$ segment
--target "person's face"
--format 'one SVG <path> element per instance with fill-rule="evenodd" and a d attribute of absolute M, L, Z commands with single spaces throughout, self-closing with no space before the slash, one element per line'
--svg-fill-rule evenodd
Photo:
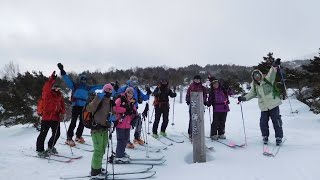
<path fill-rule="evenodd" d="M 199 79 L 194 79 L 193 81 L 196 83 L 200 83 L 202 81 Z"/>
<path fill-rule="evenodd" d="M 263 78 L 262 77 L 260 73 L 256 72 L 253 74 L 253 76 L 254 80 L 259 81 Z"/>
<path fill-rule="evenodd" d="M 133 92 L 132 91 L 128 91 L 127 93 L 126 91 L 127 98 L 130 99 L 133 97 Z"/>
<path fill-rule="evenodd" d="M 214 84 L 212 84 L 215 89 L 217 89 L 219 86 L 219 84 L 217 80 L 212 82 Z"/>

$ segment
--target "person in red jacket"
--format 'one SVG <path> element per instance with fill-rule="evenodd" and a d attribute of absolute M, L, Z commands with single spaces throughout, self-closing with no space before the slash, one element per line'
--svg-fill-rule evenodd
<path fill-rule="evenodd" d="M 37 139 L 36 146 L 36 151 L 38 152 L 38 156 L 44 158 L 49 156 L 49 153 L 53 153 L 57 154 L 58 153 L 54 146 L 56 143 L 60 135 L 60 122 L 63 118 L 66 111 L 65 106 L 64 99 L 60 90 L 59 86 L 55 83 L 57 75 L 55 74 L 54 70 L 49 79 L 45 84 L 43 88 L 42 95 L 41 103 L 38 104 L 37 112 L 39 116 L 42 116 L 40 133 Z M 52 135 L 48 142 L 48 148 L 45 152 L 44 147 L 44 142 L 46 138 L 48 132 L 51 127 Z"/>

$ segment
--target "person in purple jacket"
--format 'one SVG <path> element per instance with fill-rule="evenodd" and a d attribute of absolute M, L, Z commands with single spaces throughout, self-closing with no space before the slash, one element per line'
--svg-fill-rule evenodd
<path fill-rule="evenodd" d="M 208 103 L 213 106 L 213 120 L 211 125 L 211 129 L 210 136 L 213 140 L 224 139 L 226 139 L 225 132 L 225 125 L 228 111 L 229 112 L 230 111 L 229 106 L 229 100 L 228 96 L 233 94 L 233 93 L 227 85 L 222 86 L 222 83 L 217 80 L 215 78 L 211 80 L 211 88 L 209 92 Z"/>
<path fill-rule="evenodd" d="M 186 102 L 189 107 L 189 121 L 188 132 L 190 140 L 192 137 L 192 132 L 191 121 L 192 123 L 191 116 L 192 118 L 191 114 L 190 97 L 191 92 L 203 92 L 203 99 L 204 105 L 210 106 L 210 105 L 207 100 L 207 89 L 206 87 L 202 85 L 201 76 L 199 75 L 195 75 L 193 79 L 193 81 L 189 86 L 187 90 L 186 99 L 185 97 Z"/>

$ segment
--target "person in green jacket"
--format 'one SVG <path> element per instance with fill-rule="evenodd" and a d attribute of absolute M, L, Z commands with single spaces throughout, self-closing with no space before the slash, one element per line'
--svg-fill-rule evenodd
<path fill-rule="evenodd" d="M 279 107 L 281 104 L 280 94 L 279 90 L 275 85 L 275 80 L 279 65 L 280 65 L 280 59 L 276 59 L 272 65 L 267 75 L 264 77 L 261 71 L 257 69 L 253 71 L 251 75 L 253 80 L 251 84 L 251 89 L 249 93 L 244 96 L 238 96 L 238 102 L 251 100 L 253 98 L 258 97 L 258 101 L 259 107 L 261 111 L 260 123 L 260 127 L 263 138 L 264 145 L 268 143 L 269 131 L 269 127 L 268 122 L 270 117 L 271 118 L 273 125 L 275 131 L 276 145 L 280 145 L 282 143 L 283 133 L 282 122 Z"/>
<path fill-rule="evenodd" d="M 103 172 L 102 163 L 104 153 L 105 155 L 105 150 L 108 143 L 108 131 L 110 127 L 110 119 L 112 115 L 112 108 L 113 102 L 110 98 L 112 93 L 113 87 L 111 84 L 105 84 L 103 87 L 103 92 L 97 94 L 93 100 L 86 106 L 86 110 L 93 113 L 95 117 L 93 117 L 95 124 L 94 128 L 91 129 L 91 135 L 93 143 L 93 152 L 91 164 L 91 178 L 98 178 L 100 177 L 105 178 L 105 172 Z"/>

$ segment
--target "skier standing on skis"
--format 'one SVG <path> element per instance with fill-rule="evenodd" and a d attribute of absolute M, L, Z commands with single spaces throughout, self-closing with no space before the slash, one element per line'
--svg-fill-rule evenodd
<path fill-rule="evenodd" d="M 227 115 L 230 110 L 229 108 L 229 104 L 230 104 L 228 96 L 232 94 L 233 94 L 231 90 L 226 83 L 221 82 L 214 78 L 210 78 L 211 84 L 211 88 L 209 92 L 208 103 L 210 109 L 210 105 L 214 106 L 213 107 L 213 120 L 211 126 L 210 137 L 214 140 L 218 140 L 218 138 L 222 139 L 226 139 L 225 132 L 225 126 Z"/>
<path fill-rule="evenodd" d="M 144 101 L 150 100 L 149 99 L 151 93 L 152 93 L 149 87 L 146 87 L 145 89 L 147 93 L 145 94 L 139 89 L 138 84 L 139 86 L 138 78 L 135 76 L 131 76 L 126 85 L 120 87 L 117 91 L 115 90 L 113 91 L 113 95 L 111 96 L 115 99 L 120 95 L 118 94 L 124 93 L 128 87 L 132 87 L 134 90 L 134 94 L 133 96 L 136 100 L 135 105 L 134 103 L 136 109 L 138 109 L 138 104 L 140 104 Z M 137 114 L 132 123 L 135 128 L 134 138 L 133 142 L 141 145 L 145 143 L 144 142 L 141 138 L 142 124 L 142 119 L 140 114 Z M 133 143 L 130 142 L 130 137 L 128 140 L 127 148 L 134 148 L 134 147 Z"/>
<path fill-rule="evenodd" d="M 165 136 L 167 136 L 166 131 L 165 133 L 169 120 L 169 118 L 168 120 L 170 106 L 168 97 L 170 96 L 171 98 L 176 97 L 176 93 L 171 90 L 168 86 L 168 80 L 166 79 L 162 79 L 159 83 L 158 85 L 153 92 L 155 99 L 153 104 L 155 108 L 155 120 L 153 124 L 153 129 L 152 127 L 153 135 L 151 135 L 155 138 L 158 138 L 159 136 L 157 132 L 158 132 L 158 127 L 161 116 L 162 114 L 163 116 L 163 121 L 161 127 L 160 135 Z"/>
<path fill-rule="evenodd" d="M 192 129 L 191 125 L 192 119 L 191 111 L 190 100 L 190 96 L 191 92 L 203 92 L 203 99 L 204 105 L 210 106 L 210 105 L 207 101 L 207 91 L 206 87 L 202 85 L 201 76 L 199 75 L 195 75 L 193 79 L 193 81 L 189 86 L 188 91 L 187 89 L 186 99 L 185 97 L 186 102 L 189 107 L 189 123 L 188 130 L 189 138 L 192 138 Z"/>
<path fill-rule="evenodd" d="M 64 99 L 60 90 L 59 86 L 55 83 L 57 76 L 54 70 L 49 79 L 43 87 L 42 95 L 41 99 L 38 104 L 37 110 L 38 116 L 42 116 L 40 133 L 37 139 L 36 145 L 36 149 L 39 157 L 48 157 L 50 153 L 56 154 L 58 153 L 55 147 L 54 147 L 57 141 L 60 136 L 60 122 L 63 118 L 66 112 L 65 106 Z M 48 142 L 48 148 L 45 152 L 44 147 L 44 142 L 46 138 L 48 132 L 51 127 L 52 132 L 52 136 Z"/>
<path fill-rule="evenodd" d="M 93 119 L 95 126 L 91 130 L 91 134 L 93 145 L 93 152 L 91 164 L 91 177 L 95 177 L 101 175 L 104 177 L 102 170 L 102 165 L 103 155 L 105 154 L 105 150 L 108 143 L 108 128 L 110 128 L 110 119 L 112 115 L 112 107 L 113 103 L 110 98 L 112 93 L 113 88 L 111 84 L 105 84 L 103 87 L 103 92 L 97 94 L 93 100 L 86 106 L 86 110 L 94 114 Z"/>
<path fill-rule="evenodd" d="M 268 143 L 269 131 L 269 124 L 268 126 L 269 117 L 271 118 L 275 132 L 276 144 L 279 145 L 282 143 L 283 133 L 282 122 L 279 107 L 281 104 L 280 94 L 279 90 L 275 84 L 275 80 L 278 68 L 280 64 L 280 59 L 276 59 L 273 63 L 267 75 L 266 74 L 265 78 L 260 70 L 254 70 L 251 75 L 253 80 L 251 84 L 251 90 L 247 95 L 238 97 L 239 102 L 243 101 L 247 101 L 253 98 L 258 97 L 258 101 L 259 107 L 261 111 L 260 123 L 260 127 L 263 138 L 263 142 L 266 144 Z"/>
<path fill-rule="evenodd" d="M 116 129 L 117 138 L 116 157 L 115 162 L 118 163 L 127 163 L 130 161 L 129 156 L 125 153 L 125 149 L 129 139 L 130 135 L 131 121 L 135 118 L 137 114 L 137 110 L 134 104 L 136 100 L 133 98 L 134 94 L 134 90 L 132 87 L 128 87 L 125 92 L 125 93 L 121 94 L 120 97 L 115 100 L 115 105 L 114 110 L 116 113 L 117 118 Z"/>
<path fill-rule="evenodd" d="M 84 143 L 85 141 L 82 136 L 82 135 L 84 128 L 83 122 L 82 111 L 83 108 L 87 102 L 89 95 L 89 93 L 93 92 L 98 89 L 102 89 L 104 85 L 99 85 L 91 86 L 87 85 L 87 78 L 84 74 L 79 77 L 79 81 L 78 83 L 74 83 L 66 73 L 62 64 L 58 63 L 57 65 L 60 70 L 61 75 L 63 80 L 64 80 L 67 85 L 72 91 L 71 99 L 72 103 L 72 118 L 67 133 L 67 138 L 66 143 L 70 146 L 75 146 L 75 142 L 72 140 L 73 134 L 74 136 L 74 131 L 78 117 L 79 117 L 79 121 L 78 128 L 77 128 L 75 141 L 80 143 Z"/>

